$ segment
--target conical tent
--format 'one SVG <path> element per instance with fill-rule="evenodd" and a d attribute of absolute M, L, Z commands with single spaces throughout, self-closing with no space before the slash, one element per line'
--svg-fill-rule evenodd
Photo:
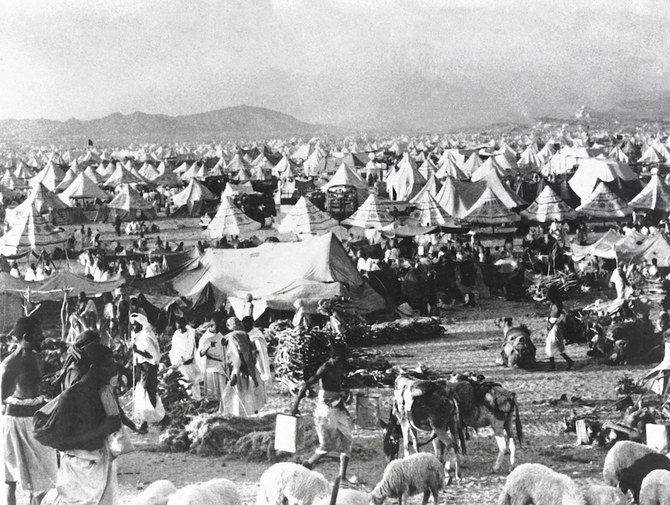
<path fill-rule="evenodd" d="M 61 169 L 52 162 L 49 162 L 37 175 L 30 180 L 30 185 L 35 188 L 37 185 L 42 184 L 51 191 L 54 191 L 59 184 L 63 179 L 65 175 Z"/>
<path fill-rule="evenodd" d="M 470 209 L 464 217 L 465 221 L 487 225 L 499 225 L 520 221 L 520 216 L 508 209 L 496 195 L 490 187 L 487 187 L 481 196 Z"/>
<path fill-rule="evenodd" d="M 109 178 L 105 181 L 104 186 L 113 187 L 117 187 L 122 184 L 145 184 L 145 181 L 131 172 L 125 167 L 121 163 L 117 163 L 116 167 L 114 171 Z"/>
<path fill-rule="evenodd" d="M 402 160 L 399 162 L 397 171 L 387 178 L 387 187 L 389 194 L 393 200 L 404 201 L 409 200 L 418 193 L 427 181 L 418 170 L 414 161 L 409 157 L 408 153 L 405 153 Z"/>
<path fill-rule="evenodd" d="M 0 180 L 0 184 L 9 189 L 15 190 L 24 189 L 29 187 L 28 183 L 23 179 L 16 177 L 12 172 L 8 170 Z"/>
<path fill-rule="evenodd" d="M 465 162 L 461 168 L 464 173 L 468 176 L 472 176 L 476 171 L 483 163 L 483 161 L 477 152 L 473 152 L 469 158 Z"/>
<path fill-rule="evenodd" d="M 358 189 L 368 191 L 367 183 L 353 170 L 343 163 L 342 163 L 331 179 L 319 189 L 325 191 L 336 186 L 352 186 Z"/>
<path fill-rule="evenodd" d="M 201 215 L 207 211 L 208 205 L 213 205 L 208 202 L 216 202 L 217 198 L 208 188 L 194 178 L 191 180 L 186 188 L 172 197 L 175 213 L 181 209 L 189 215 Z"/>
<path fill-rule="evenodd" d="M 161 175 L 161 174 L 152 164 L 146 163 L 139 169 L 138 174 L 141 175 L 145 180 L 152 181 Z"/>
<path fill-rule="evenodd" d="M 348 218 L 341 222 L 342 224 L 364 228 L 372 228 L 379 229 L 386 228 L 393 225 L 395 218 L 381 207 L 376 194 L 371 193 L 362 205 Z"/>
<path fill-rule="evenodd" d="M 664 211 L 670 211 L 670 188 L 659 175 L 654 174 L 643 190 L 629 202 L 629 206 L 635 209 L 644 209 Z"/>
<path fill-rule="evenodd" d="M 576 210 L 578 212 L 589 217 L 607 220 L 608 219 L 618 219 L 630 215 L 632 210 L 625 201 L 614 193 L 601 181 L 592 194 L 588 196 Z"/>
<path fill-rule="evenodd" d="M 45 185 L 49 190 L 58 192 L 63 191 L 69 187 L 76 178 L 83 170 L 76 168 L 70 168 L 65 174 L 65 176 L 61 180 L 55 187 L 55 189 Z M 33 181 L 37 179 L 36 177 Z"/>
<path fill-rule="evenodd" d="M 43 251 L 51 252 L 58 247 L 63 247 L 67 240 L 67 236 L 61 229 L 51 226 L 46 219 L 31 207 L 29 211 L 17 220 L 11 227 L 6 234 L 0 237 L 0 254 L 5 256 L 16 255 L 31 250 L 38 253 Z"/>
<path fill-rule="evenodd" d="M 577 213 L 569 206 L 547 185 L 542 191 L 535 201 L 525 210 L 521 212 L 522 216 L 530 220 L 544 223 L 550 221 L 558 221 L 571 220 L 577 218 Z"/>
<path fill-rule="evenodd" d="M 419 227 L 436 226 L 453 228 L 457 228 L 458 226 L 446 210 L 439 206 L 434 197 L 429 192 L 424 192 L 421 197 L 412 203 L 416 206 L 416 210 L 412 212 L 405 224 L 407 225 Z"/>
<path fill-rule="evenodd" d="M 76 178 L 69 187 L 64 190 L 59 196 L 60 199 L 67 204 L 69 204 L 71 199 L 99 199 L 104 201 L 109 200 L 110 196 L 91 180 L 82 172 Z"/>
<path fill-rule="evenodd" d="M 151 204 L 143 199 L 139 193 L 128 184 L 123 184 L 118 188 L 117 193 L 108 206 L 112 211 L 110 214 L 113 219 L 118 215 L 123 220 L 130 220 L 142 218 L 149 219 L 155 219 L 156 215 L 155 210 Z"/>
<path fill-rule="evenodd" d="M 439 169 L 430 159 L 426 159 L 420 166 L 418 170 L 422 174 L 424 178 L 428 180 L 431 176 L 436 174 Z"/>
<path fill-rule="evenodd" d="M 496 171 L 491 171 L 484 180 L 489 188 L 491 188 L 498 198 L 508 209 L 512 209 L 526 205 L 528 204 L 508 186 L 502 179 Z"/>
<path fill-rule="evenodd" d="M 440 167 L 437 173 L 436 172 L 436 177 L 441 180 L 445 179 L 446 177 L 450 177 L 459 180 L 466 180 L 467 177 L 451 157 L 446 157 L 444 162 Z"/>
<path fill-rule="evenodd" d="M 6 209 L 6 221 L 13 222 L 35 210 L 34 211 L 40 214 L 46 213 L 55 209 L 65 209 L 69 207 L 61 201 L 55 193 L 51 192 L 41 184 L 32 189 L 28 197 L 21 204 L 14 208 L 10 208 Z"/>
<path fill-rule="evenodd" d="M 253 233 L 261 228 L 261 224 L 244 214 L 232 201 L 230 197 L 223 197 L 219 209 L 205 231 L 205 235 L 212 239 L 219 239 L 225 236 L 241 236 L 247 234 Z"/>
<path fill-rule="evenodd" d="M 437 180 L 433 173 L 428 179 L 428 180 L 421 190 L 410 200 L 410 203 L 414 203 L 421 200 L 426 193 L 427 193 L 434 197 L 438 194 L 441 189 L 441 184 Z"/>
<path fill-rule="evenodd" d="M 304 196 L 301 196 L 295 205 L 277 228 L 280 233 L 311 234 L 318 234 L 327 232 L 338 226 L 338 222 L 328 214 L 321 210 Z"/>
<path fill-rule="evenodd" d="M 92 166 L 88 166 L 84 171 L 84 174 L 96 184 L 100 185 L 103 181 L 105 179 L 93 169 Z"/>
<path fill-rule="evenodd" d="M 500 178 L 505 177 L 505 172 L 503 168 L 497 163 L 493 157 L 488 157 L 471 175 L 471 181 L 475 182 L 486 179 L 489 175 L 495 172 Z"/>
<path fill-rule="evenodd" d="M 435 198 L 438 204 L 448 212 L 451 216 L 461 219 L 466 215 L 468 211 L 481 196 L 487 187 L 485 182 L 471 183 L 473 182 L 463 182 L 447 176 L 443 184 L 442 188 Z"/>

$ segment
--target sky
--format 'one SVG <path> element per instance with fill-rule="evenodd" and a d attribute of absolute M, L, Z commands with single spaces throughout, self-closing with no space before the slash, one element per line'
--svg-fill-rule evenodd
<path fill-rule="evenodd" d="M 362 127 L 409 126 L 431 131 L 506 121 L 528 121 L 539 116 L 567 117 L 582 105 L 603 111 L 622 101 L 670 96 L 670 9 L 661 1 L 623 0 L 243 0 L 1 0 L 0 5 L 0 118 L 92 119 L 117 112 L 130 113 L 137 111 L 177 115 L 201 112 L 242 104 L 272 108 L 307 122 Z"/>

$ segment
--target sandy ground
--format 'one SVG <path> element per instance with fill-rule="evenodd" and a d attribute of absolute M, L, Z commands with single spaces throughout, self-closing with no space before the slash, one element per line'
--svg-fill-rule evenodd
<path fill-rule="evenodd" d="M 637 377 L 648 367 L 623 368 L 591 364 L 585 356 L 586 346 L 571 345 L 568 352 L 578 363 L 576 371 L 565 372 L 562 362 L 555 373 L 543 368 L 537 371 L 509 370 L 495 364 L 501 333 L 493 322 L 501 315 L 513 316 L 531 327 L 539 356 L 543 357 L 543 327 L 544 306 L 531 302 L 519 303 L 491 300 L 481 302 L 475 309 L 458 308 L 446 317 L 448 335 L 442 339 L 407 345 L 381 347 L 377 351 L 388 354 L 390 361 L 409 368 L 419 362 L 445 374 L 453 370 L 481 372 L 488 378 L 499 381 L 518 394 L 525 439 L 525 443 L 518 453 L 518 462 L 539 462 L 572 476 L 582 485 L 599 482 L 606 450 L 576 445 L 576 435 L 563 432 L 562 419 L 574 411 L 583 412 L 590 408 L 557 401 L 564 393 L 569 399 L 576 396 L 599 403 L 610 404 L 616 397 L 614 390 L 618 377 L 625 372 Z M 231 460 L 226 458 L 202 458 L 188 454 L 167 454 L 154 451 L 149 441 L 140 452 L 120 457 L 118 467 L 123 503 L 128 503 L 143 485 L 157 479 L 167 478 L 179 485 L 225 476 L 237 483 L 244 502 L 251 503 L 255 500 L 260 475 L 269 465 Z M 494 504 L 503 485 L 504 475 L 492 474 L 492 467 L 496 453 L 496 446 L 490 430 L 480 430 L 468 443 L 468 454 L 462 461 L 463 482 L 443 490 L 440 501 L 457 504 Z M 362 481 L 361 489 L 370 490 L 380 477 L 385 465 L 381 448 L 382 430 L 359 430 L 356 434 L 357 455 L 352 462 L 349 471 Z M 337 474 L 337 462 L 330 461 L 318 467 L 330 480 Z M 276 397 L 273 405 L 288 405 L 288 399 Z M 410 502 L 419 503 L 418 495 Z M 611 407 L 604 408 L 616 415 Z"/>
<path fill-rule="evenodd" d="M 412 344 L 379 347 L 374 351 L 385 354 L 392 363 L 413 369 L 418 362 L 446 375 L 452 371 L 476 371 L 518 393 L 525 440 L 517 455 L 518 462 L 539 462 L 572 476 L 582 485 L 602 481 L 602 465 L 607 450 L 576 445 L 576 435 L 563 432 L 562 419 L 574 411 L 581 413 L 591 409 L 578 403 L 556 401 L 564 394 L 569 398 L 577 397 L 597 403 L 614 418 L 618 416 L 611 405 L 616 398 L 615 388 L 618 378 L 626 373 L 637 379 L 648 367 L 609 367 L 588 362 L 585 345 L 571 345 L 567 351 L 577 362 L 577 369 L 566 373 L 564 363 L 558 363 L 558 371 L 550 372 L 545 365 L 537 371 L 510 370 L 495 364 L 502 335 L 494 322 L 500 316 L 511 316 L 530 327 L 538 350 L 538 359 L 544 360 L 545 306 L 531 301 L 514 302 L 492 299 L 479 301 L 476 308 L 452 308 L 444 318 L 448 333 L 444 338 Z M 239 461 L 223 457 L 204 458 L 186 453 L 161 453 L 157 447 L 157 431 L 136 440 L 137 452 L 121 456 L 118 462 L 118 474 L 122 503 L 127 504 L 148 484 L 157 479 L 169 479 L 179 486 L 218 477 L 229 478 L 237 484 L 244 503 L 249 504 L 255 501 L 259 477 L 270 464 Z M 472 436 L 461 464 L 462 483 L 445 488 L 441 495 L 440 503 L 489 505 L 495 503 L 504 483 L 505 473 L 496 475 L 491 472 L 497 451 L 491 431 L 484 429 Z M 382 430 L 357 430 L 355 438 L 355 450 L 349 473 L 360 478 L 360 489 L 369 491 L 379 479 L 385 466 L 381 445 Z M 161 237 L 173 243 L 183 240 L 188 246 L 201 238 L 201 231 L 195 219 L 159 220 Z M 317 469 L 332 480 L 338 471 L 335 460 L 322 463 Z M 270 411 L 288 408 L 290 399 L 273 394 Z M 115 240 L 111 225 L 92 225 L 93 230 L 100 229 L 105 240 Z M 586 299 L 566 303 L 569 308 L 582 306 L 598 297 L 593 293 Z M 27 503 L 26 493 L 21 493 L 19 503 Z M 420 497 L 416 495 L 409 503 L 419 503 Z M 122 243 L 127 244 L 130 239 L 124 236 Z"/>

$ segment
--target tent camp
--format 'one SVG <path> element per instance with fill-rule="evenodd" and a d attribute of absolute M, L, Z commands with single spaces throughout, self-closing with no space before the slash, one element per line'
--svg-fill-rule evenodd
<path fill-rule="evenodd" d="M 63 248 L 67 240 L 67 236 L 61 229 L 51 226 L 46 219 L 31 207 L 28 212 L 18 219 L 3 236 L 0 237 L 0 254 L 7 256 L 15 255 L 23 253 L 27 251 L 35 251 L 37 254 L 43 251 L 51 252 L 58 247 Z"/>
<path fill-rule="evenodd" d="M 359 202 L 364 200 L 370 192 L 367 184 L 358 173 L 343 163 L 342 163 L 329 181 L 320 188 L 321 191 L 326 192 L 329 190 L 339 187 L 351 187 L 355 188 Z"/>
<path fill-rule="evenodd" d="M 412 201 L 414 205 L 417 209 L 411 213 L 409 218 L 405 222 L 406 225 L 418 227 L 437 226 L 444 228 L 450 228 L 452 232 L 460 229 L 460 228 L 446 210 L 439 206 L 434 197 L 430 193 L 426 192 L 418 199 Z"/>
<path fill-rule="evenodd" d="M 319 234 L 324 233 L 338 226 L 338 222 L 325 212 L 321 210 L 304 196 L 302 196 L 286 216 L 277 228 L 280 233 L 311 234 Z"/>
<path fill-rule="evenodd" d="M 272 309 L 288 311 L 295 311 L 293 304 L 296 299 L 303 299 L 307 312 L 316 312 L 318 300 L 343 295 L 351 298 L 355 306 L 365 313 L 381 310 L 386 306 L 381 296 L 375 292 L 357 270 L 338 239 L 330 233 L 300 242 L 276 243 L 266 243 L 252 249 L 208 249 L 201 258 L 201 268 L 183 273 L 173 281 L 174 289 L 192 299 L 209 290 L 217 296 L 217 305 L 226 298 L 242 301 L 249 292 L 253 294 L 256 306 L 263 304 Z"/>

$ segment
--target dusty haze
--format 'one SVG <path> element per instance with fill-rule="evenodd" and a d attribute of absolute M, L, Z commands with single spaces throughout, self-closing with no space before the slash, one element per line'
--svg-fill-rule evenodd
<path fill-rule="evenodd" d="M 382 1 L 378 0 L 140 1 L 3 1 L 0 5 L 0 118 L 90 119 L 116 112 L 128 113 L 138 110 L 150 113 L 187 114 L 241 104 L 260 106 L 285 112 L 307 122 L 361 127 L 408 126 L 437 130 L 502 121 L 518 121 L 542 115 L 570 115 L 581 104 L 605 111 L 619 102 L 634 100 L 658 100 L 670 95 L 670 29 L 670 10 L 663 2 L 625 1 Z"/>

